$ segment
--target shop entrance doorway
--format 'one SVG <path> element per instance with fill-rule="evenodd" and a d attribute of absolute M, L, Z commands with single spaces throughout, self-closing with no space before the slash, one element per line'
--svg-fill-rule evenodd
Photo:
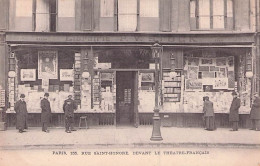
<path fill-rule="evenodd" d="M 117 125 L 121 125 L 120 126 L 124 125 L 128 126 L 129 125 L 133 125 L 137 126 L 138 113 L 137 108 L 138 91 L 137 89 L 138 85 L 137 76 L 137 72 L 133 71 L 117 71 L 116 74 L 116 119 Z"/>

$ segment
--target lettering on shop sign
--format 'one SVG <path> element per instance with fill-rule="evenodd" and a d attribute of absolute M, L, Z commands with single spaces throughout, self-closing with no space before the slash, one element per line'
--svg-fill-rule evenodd
<path fill-rule="evenodd" d="M 213 43 L 234 42 L 238 42 L 240 41 L 236 38 L 224 38 L 220 37 L 198 36 L 147 36 L 149 35 L 145 36 L 140 35 L 138 36 L 134 34 L 130 35 L 124 35 L 118 34 L 114 35 L 101 35 L 97 36 L 81 35 L 82 36 L 77 35 L 51 36 L 53 35 L 41 36 L 37 36 L 33 39 L 29 37 L 25 36 L 20 36 L 19 41 L 23 40 L 43 42 L 120 42 L 144 42 L 151 43 L 157 41 L 160 43 Z M 0 39 L 1 41 L 2 37 L 0 34 Z M 248 39 L 244 39 L 244 41 L 248 41 Z"/>

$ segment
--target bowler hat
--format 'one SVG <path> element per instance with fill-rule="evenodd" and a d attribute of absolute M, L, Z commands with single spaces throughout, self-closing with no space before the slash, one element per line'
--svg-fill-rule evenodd
<path fill-rule="evenodd" d="M 26 95 L 22 94 L 21 93 L 20 98 L 25 98 L 25 96 Z"/>

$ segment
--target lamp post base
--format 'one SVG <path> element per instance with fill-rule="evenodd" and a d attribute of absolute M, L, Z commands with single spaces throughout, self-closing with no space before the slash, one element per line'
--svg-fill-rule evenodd
<path fill-rule="evenodd" d="M 159 109 L 155 109 L 154 111 L 153 122 L 153 128 L 152 135 L 150 139 L 152 141 L 159 141 L 163 140 L 162 135 L 161 137 L 160 126 L 160 122 Z"/>

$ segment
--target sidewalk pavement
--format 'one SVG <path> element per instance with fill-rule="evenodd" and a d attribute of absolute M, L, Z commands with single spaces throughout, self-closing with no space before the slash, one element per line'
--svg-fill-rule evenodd
<path fill-rule="evenodd" d="M 99 127 L 87 129 L 79 129 L 71 133 L 66 133 L 64 128 L 50 128 L 50 133 L 41 132 L 41 128 L 31 128 L 23 133 L 19 133 L 16 129 L 12 128 L 5 131 L 0 131 L 0 149 L 28 149 L 69 148 L 148 148 L 155 148 L 153 147 L 161 148 L 168 147 L 166 148 L 181 147 L 198 147 L 229 148 L 260 148 L 260 132 L 247 129 L 240 129 L 236 132 L 232 131 L 228 128 L 219 128 L 215 131 L 207 131 L 201 128 L 187 128 L 165 127 L 161 127 L 161 132 L 163 139 L 162 141 L 149 141 L 152 133 L 152 126 L 141 126 L 138 128 L 128 127 Z"/>

